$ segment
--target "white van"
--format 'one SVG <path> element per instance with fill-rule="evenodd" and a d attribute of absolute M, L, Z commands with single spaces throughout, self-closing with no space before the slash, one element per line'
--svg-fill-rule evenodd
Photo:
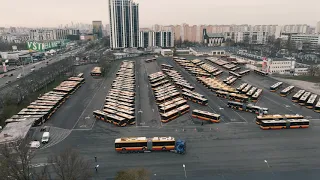
<path fill-rule="evenodd" d="M 49 141 L 49 136 L 50 136 L 49 132 L 44 132 L 42 138 L 41 142 L 44 144 L 44 143 L 48 143 Z"/>

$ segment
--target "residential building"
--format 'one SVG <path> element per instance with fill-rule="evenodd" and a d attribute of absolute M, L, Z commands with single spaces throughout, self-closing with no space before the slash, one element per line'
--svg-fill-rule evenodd
<path fill-rule="evenodd" d="M 170 31 L 152 31 L 148 30 L 150 31 L 140 31 L 139 38 L 139 47 L 145 48 L 152 47 L 162 47 L 164 48 L 169 47 L 173 47 L 174 45 L 174 36 L 172 32 Z"/>
<path fill-rule="evenodd" d="M 311 43 L 309 44 L 313 47 L 317 47 L 316 46 L 320 45 L 320 34 L 292 34 L 291 37 L 291 41 L 296 43 L 297 44 L 302 44 L 306 42 Z"/>
<path fill-rule="evenodd" d="M 207 33 L 207 30 L 205 29 L 203 29 L 203 40 L 204 44 L 206 44 L 208 46 L 221 46 L 224 41 L 224 35 L 221 33 Z"/>
<path fill-rule="evenodd" d="M 174 39 L 176 40 L 180 40 L 181 39 L 182 40 L 181 34 L 182 28 L 180 25 L 176 25 L 175 27 L 174 25 L 174 32 L 173 30 L 174 34 Z"/>
<path fill-rule="evenodd" d="M 109 7 L 110 29 L 110 44 L 112 49 L 120 49 L 127 48 L 138 47 L 139 43 L 139 4 L 135 3 L 131 0 L 109 0 Z"/>
<path fill-rule="evenodd" d="M 285 33 L 296 33 L 307 34 L 309 31 L 310 26 L 305 24 L 299 24 L 295 25 L 284 25 L 282 28 L 282 32 Z"/>
<path fill-rule="evenodd" d="M 102 28 L 103 30 L 102 25 L 103 27 L 102 22 L 103 21 L 92 21 L 92 24 L 93 28 L 92 32 L 96 39 L 101 39 L 103 35 L 103 31 Z"/>
<path fill-rule="evenodd" d="M 42 28 L 44 29 L 31 29 L 29 35 L 29 40 L 36 41 L 41 41 L 56 40 L 60 40 L 67 39 L 67 36 L 70 35 L 78 35 L 80 34 L 79 30 L 75 29 L 48 29 Z"/>
<path fill-rule="evenodd" d="M 267 67 L 266 71 L 271 74 L 275 73 L 282 74 L 287 74 L 294 73 L 295 66 L 296 62 L 296 60 L 292 58 L 268 58 L 267 61 Z"/>
<path fill-rule="evenodd" d="M 265 44 L 267 41 L 268 33 L 266 32 L 249 31 L 245 32 L 235 32 L 234 42 L 243 42 L 247 40 L 245 39 L 248 39 L 250 44 Z"/>
<path fill-rule="evenodd" d="M 318 23 L 317 21 L 316 28 L 315 32 L 318 34 L 320 34 L 320 20 Z"/>

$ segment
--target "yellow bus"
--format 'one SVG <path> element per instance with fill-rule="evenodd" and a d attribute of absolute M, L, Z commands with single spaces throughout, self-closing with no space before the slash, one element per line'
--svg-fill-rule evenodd
<path fill-rule="evenodd" d="M 220 115 L 218 114 L 216 114 L 209 112 L 196 109 L 192 111 L 192 117 L 208 121 L 216 123 L 219 123 L 220 121 Z"/>
<path fill-rule="evenodd" d="M 256 119 L 256 124 L 260 125 L 262 120 L 279 120 L 294 119 L 303 119 L 304 117 L 304 116 L 297 114 L 287 114 L 283 115 L 277 114 L 273 114 L 275 115 L 269 115 L 257 116 Z"/>
<path fill-rule="evenodd" d="M 299 100 L 299 102 L 298 100 L 299 105 L 304 106 L 308 99 L 311 94 L 311 92 L 305 92 Z"/>
<path fill-rule="evenodd" d="M 120 152 L 118 153 L 134 152 L 155 151 L 170 151 L 175 149 L 176 142 L 174 137 L 155 137 L 151 138 L 141 137 L 122 137 L 124 138 L 119 138 L 115 139 L 115 151 Z"/>
<path fill-rule="evenodd" d="M 287 87 L 280 92 L 280 96 L 283 96 L 284 97 L 288 95 L 294 90 L 294 86 L 289 86 Z"/>
<path fill-rule="evenodd" d="M 306 91 L 304 90 L 300 90 L 295 94 L 293 95 L 292 100 L 294 102 L 298 102 L 301 97 Z"/>
<path fill-rule="evenodd" d="M 258 89 L 252 96 L 251 98 L 252 102 L 257 102 L 259 98 L 262 93 L 263 90 L 262 89 Z"/>
<path fill-rule="evenodd" d="M 102 75 L 101 71 L 101 67 L 94 67 L 90 74 L 92 76 L 101 76 Z"/>
<path fill-rule="evenodd" d="M 168 105 L 168 106 L 159 107 L 159 112 L 162 113 L 168 112 L 179 107 L 184 105 L 187 104 L 187 101 L 183 99 L 183 100 L 178 101 Z"/>
<path fill-rule="evenodd" d="M 279 129 L 287 129 L 304 128 L 308 128 L 309 126 L 309 120 L 305 119 L 290 119 L 286 120 L 263 120 L 260 125 L 260 128 L 264 130 Z"/>
<path fill-rule="evenodd" d="M 273 92 L 274 92 L 282 86 L 283 82 L 278 82 L 274 84 L 270 87 L 270 91 Z"/>
<path fill-rule="evenodd" d="M 190 108 L 190 106 L 186 104 L 187 105 L 184 105 L 168 112 L 161 114 L 161 120 L 162 118 L 161 122 L 165 123 L 170 121 L 188 112 Z"/>
<path fill-rule="evenodd" d="M 314 111 L 320 113 L 320 98 L 314 108 Z"/>
<path fill-rule="evenodd" d="M 318 95 L 314 94 L 312 94 L 306 103 L 306 107 L 310 109 L 313 109 L 317 101 L 316 100 Z"/>

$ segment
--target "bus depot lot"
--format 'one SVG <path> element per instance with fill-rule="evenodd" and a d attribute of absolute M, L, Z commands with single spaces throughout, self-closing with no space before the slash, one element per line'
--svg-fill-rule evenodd
<path fill-rule="evenodd" d="M 156 62 L 148 63 L 144 62 L 145 57 L 133 59 L 136 63 L 137 83 L 136 94 L 136 126 L 119 127 L 93 119 L 92 111 L 102 107 L 107 93 L 118 69 L 120 61 L 116 62 L 105 79 L 94 79 L 88 75 L 93 67 L 84 70 L 86 82 L 61 108 L 49 121 L 54 126 L 62 128 L 73 129 L 70 135 L 58 144 L 37 152 L 33 164 L 45 163 L 48 155 L 58 152 L 70 146 L 75 148 L 95 165 L 99 163 L 99 170 L 95 175 L 95 179 L 112 179 L 117 171 L 128 168 L 143 167 L 149 170 L 155 179 L 185 179 L 182 165 L 185 164 L 188 178 L 195 179 L 237 179 L 247 179 L 256 175 L 266 179 L 297 178 L 293 176 L 297 171 L 303 175 L 317 167 L 320 162 L 318 136 L 320 128 L 320 121 L 312 121 L 309 129 L 272 131 L 262 131 L 254 122 L 255 115 L 247 112 L 235 111 L 226 107 L 227 100 L 217 98 L 213 93 L 197 82 L 195 78 L 169 58 L 160 57 Z M 203 94 L 209 101 L 209 106 L 202 106 L 189 101 L 190 109 L 199 109 L 217 113 L 222 115 L 222 121 L 217 124 L 205 123 L 202 127 L 200 120 L 192 118 L 190 112 L 165 124 L 160 122 L 160 117 L 148 79 L 147 75 L 161 70 L 159 64 L 166 63 L 175 67 L 190 83 L 194 84 L 196 92 Z M 187 140 L 187 151 L 185 155 L 161 152 L 130 154 L 119 154 L 114 151 L 114 139 L 121 137 L 129 137 L 132 136 L 144 136 L 148 137 L 161 136 L 170 136 Z M 285 101 L 292 104 L 291 99 L 281 97 L 277 94 L 269 92 L 269 84 L 261 87 L 259 83 L 265 78 L 252 74 L 244 77 L 243 80 L 264 89 L 262 96 L 258 103 L 271 103 L 266 105 L 270 109 L 270 113 L 289 113 L 283 105 L 279 107 L 275 102 L 283 103 Z M 308 116 L 312 111 L 302 107 L 302 115 Z M 220 79 L 224 79 L 229 75 L 225 72 Z M 263 97 L 274 98 L 275 103 Z M 242 83 L 238 79 L 234 87 Z M 94 163 L 94 156 L 98 157 L 98 162 Z M 301 112 L 296 109 L 291 109 L 296 113 Z M 270 167 L 266 164 L 263 160 L 267 160 Z M 251 79 L 257 78 L 262 78 L 255 81 Z M 308 179 L 308 175 L 303 177 Z"/>

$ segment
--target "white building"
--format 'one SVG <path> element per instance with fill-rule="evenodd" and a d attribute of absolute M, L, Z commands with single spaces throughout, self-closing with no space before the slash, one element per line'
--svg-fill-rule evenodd
<path fill-rule="evenodd" d="M 274 59 L 268 58 L 267 61 L 267 72 L 271 74 L 275 73 L 282 74 L 289 74 L 294 72 L 296 61 L 295 59 L 285 58 L 272 58 Z"/>
<path fill-rule="evenodd" d="M 320 21 L 318 22 L 317 23 L 315 33 L 320 34 Z"/>
<path fill-rule="evenodd" d="M 44 28 L 40 29 L 31 29 L 29 33 L 29 40 L 36 41 L 43 41 L 54 40 L 58 40 L 67 39 L 67 36 L 70 35 L 79 35 L 79 30 L 75 29 L 67 29 L 69 28 L 63 29 L 47 29 Z"/>
<path fill-rule="evenodd" d="M 150 31 L 140 31 L 139 38 L 139 47 L 145 48 L 152 47 L 174 47 L 174 36 L 172 32 L 170 31 L 152 31 L 148 30 Z"/>
<path fill-rule="evenodd" d="M 173 51 L 170 49 L 162 49 L 161 51 L 161 55 L 164 56 L 173 56 Z"/>
<path fill-rule="evenodd" d="M 112 49 L 120 49 L 127 48 L 138 47 L 139 41 L 139 4 L 135 3 L 131 0 L 109 0 L 109 7 L 110 29 L 110 44 Z"/>
<path fill-rule="evenodd" d="M 320 34 L 295 34 L 291 35 L 291 41 L 292 41 L 296 43 L 301 44 L 305 42 L 309 42 L 312 46 L 315 46 L 320 45 Z"/>
<path fill-rule="evenodd" d="M 194 55 L 195 56 L 207 56 L 222 55 L 226 54 L 226 53 L 223 47 L 194 47 L 190 48 L 190 54 Z"/>
<path fill-rule="evenodd" d="M 244 32 L 235 32 L 234 42 L 241 42 L 245 41 L 246 37 L 250 38 L 249 39 L 249 43 L 252 44 L 263 44 L 267 43 L 267 41 L 268 33 L 266 32 L 250 31 L 248 31 Z"/>
<path fill-rule="evenodd" d="M 309 31 L 310 26 L 305 24 L 298 24 L 294 25 L 284 25 L 282 28 L 282 32 L 285 33 L 296 33 L 307 34 Z"/>

